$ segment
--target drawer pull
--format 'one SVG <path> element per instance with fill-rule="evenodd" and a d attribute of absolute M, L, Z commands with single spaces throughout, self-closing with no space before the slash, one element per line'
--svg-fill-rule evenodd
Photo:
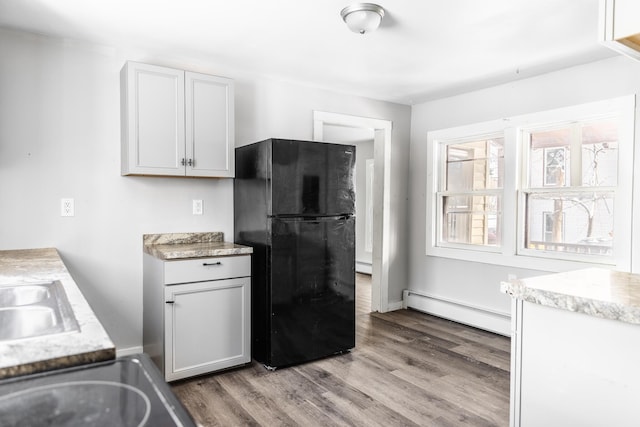
<path fill-rule="evenodd" d="M 173 304 L 176 302 L 172 300 L 164 302 L 167 304 Z"/>
<path fill-rule="evenodd" d="M 217 261 L 219 262 L 209 263 L 204 263 L 201 265 L 205 266 L 208 266 L 221 265 L 221 262 Z"/>

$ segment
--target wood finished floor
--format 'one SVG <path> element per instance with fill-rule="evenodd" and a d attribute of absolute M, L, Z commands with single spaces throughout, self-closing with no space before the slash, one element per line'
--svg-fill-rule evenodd
<path fill-rule="evenodd" d="M 243 368 L 172 383 L 171 388 L 199 425 L 206 426 L 504 426 L 508 426 L 510 342 L 508 338 L 469 327 L 411 310 L 401 310 L 383 314 L 370 312 L 370 277 L 358 274 L 356 291 L 357 327 L 356 348 L 350 353 L 271 372 L 255 361 Z"/>

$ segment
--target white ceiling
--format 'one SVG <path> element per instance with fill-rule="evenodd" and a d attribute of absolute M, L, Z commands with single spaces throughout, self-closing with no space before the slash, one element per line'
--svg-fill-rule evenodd
<path fill-rule="evenodd" d="M 361 35 L 350 32 L 340 18 L 340 10 L 353 2 L 346 0 L 0 0 L 0 26 L 67 38 L 85 40 L 116 47 L 142 49 L 223 64 L 227 67 L 275 78 L 383 100 L 409 104 L 451 95 L 608 57 L 615 54 L 598 44 L 598 0 L 381 0 L 377 2 L 387 10 L 381 28 L 373 33 Z"/>

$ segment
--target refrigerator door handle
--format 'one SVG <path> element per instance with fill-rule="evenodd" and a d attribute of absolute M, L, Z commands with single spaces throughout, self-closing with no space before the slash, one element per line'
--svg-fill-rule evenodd
<path fill-rule="evenodd" d="M 355 218 L 355 214 L 335 214 L 337 215 L 323 216 L 315 216 L 285 215 L 272 215 L 268 217 L 276 220 L 287 221 L 297 221 L 301 222 L 308 221 L 324 221 L 347 220 L 350 218 Z"/>

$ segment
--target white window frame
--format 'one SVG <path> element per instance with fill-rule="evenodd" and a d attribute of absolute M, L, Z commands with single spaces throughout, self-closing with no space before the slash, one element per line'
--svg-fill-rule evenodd
<path fill-rule="evenodd" d="M 426 255 L 546 271 L 563 271 L 597 265 L 631 272 L 631 258 L 632 238 L 625 238 L 623 233 L 632 229 L 633 217 L 633 189 L 635 94 L 606 100 L 441 130 L 427 132 L 426 233 Z M 615 231 L 613 253 L 607 258 L 584 255 L 569 256 L 559 259 L 565 255 L 554 251 L 547 252 L 524 248 L 525 214 L 523 183 L 527 182 L 527 160 L 528 148 L 522 137 L 524 131 L 578 121 L 586 121 L 613 115 L 620 116 L 618 155 L 618 178 L 615 193 L 614 225 Z M 497 248 L 471 245 L 444 244 L 440 240 L 441 230 L 440 217 L 442 212 L 438 197 L 439 183 L 442 178 L 443 144 L 499 135 L 504 136 L 504 185 L 503 189 L 501 246 Z"/>
<path fill-rule="evenodd" d="M 446 168 L 438 168 L 439 174 L 438 180 L 436 183 L 436 206 L 437 204 L 436 222 L 440 231 L 435 237 L 437 246 L 457 249 L 499 253 L 501 250 L 502 243 L 496 246 L 490 246 L 456 243 L 444 241 L 442 237 L 443 223 L 446 220 L 442 214 L 444 206 L 442 202 L 445 197 L 458 195 L 465 196 L 476 196 L 483 195 L 504 197 L 504 189 L 486 189 L 475 191 L 470 190 L 466 192 L 462 191 L 448 191 L 443 188 L 439 188 L 447 179 L 447 173 Z M 459 139 L 446 140 L 439 143 L 438 146 L 439 153 L 438 154 L 439 159 L 446 159 L 448 146 L 461 143 L 488 140 L 494 138 L 503 138 L 503 132 L 493 132 L 493 133 L 474 135 L 470 137 Z"/>

